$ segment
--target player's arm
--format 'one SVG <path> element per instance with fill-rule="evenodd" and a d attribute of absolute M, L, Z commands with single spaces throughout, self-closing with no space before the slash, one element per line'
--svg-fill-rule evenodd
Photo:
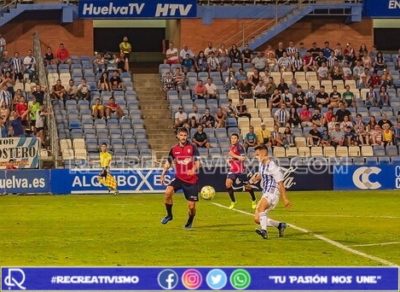
<path fill-rule="evenodd" d="M 169 153 L 168 157 L 163 166 L 163 170 L 161 174 L 161 183 L 164 184 L 165 179 L 165 175 L 170 168 L 171 168 L 173 161 L 173 157 L 172 148 L 171 151 Z"/>
<path fill-rule="evenodd" d="M 239 154 L 237 154 L 231 150 L 229 153 L 229 155 L 232 159 L 233 158 L 243 161 L 247 158 L 245 156 L 245 152 L 243 148 L 244 147 L 239 146 L 237 147 Z"/>

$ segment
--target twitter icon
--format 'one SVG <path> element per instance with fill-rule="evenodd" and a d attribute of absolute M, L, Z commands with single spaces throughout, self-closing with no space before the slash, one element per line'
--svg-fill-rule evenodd
<path fill-rule="evenodd" d="M 209 271 L 206 277 L 206 281 L 209 288 L 215 290 L 219 290 L 225 287 L 227 283 L 227 276 L 225 272 L 223 270 L 219 269 L 213 269 Z"/>

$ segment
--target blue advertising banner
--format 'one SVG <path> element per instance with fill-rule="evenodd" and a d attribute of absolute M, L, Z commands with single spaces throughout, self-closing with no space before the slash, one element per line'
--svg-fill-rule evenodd
<path fill-rule="evenodd" d="M 73 291 L 96 290 L 124 290 L 128 291 L 141 290 L 257 290 L 265 291 L 280 290 L 326 291 L 330 290 L 343 291 L 398 291 L 398 268 L 342 268 L 338 267 L 304 268 L 299 267 L 293 268 L 276 267 L 240 268 L 218 268 L 214 267 L 190 268 L 152 268 L 148 267 L 126 268 L 55 268 L 11 267 L 2 269 L 2 291 L 29 290 L 69 290 Z"/>
<path fill-rule="evenodd" d="M 57 194 L 61 194 L 80 193 L 84 194 L 97 193 L 103 193 L 107 192 L 107 188 L 101 185 L 98 181 L 98 176 L 101 170 L 73 170 L 64 169 L 60 170 L 52 170 L 51 176 L 52 180 L 52 193 Z M 136 169 L 132 170 L 124 169 L 117 169 L 112 170 L 112 174 L 115 178 L 120 192 L 128 193 L 161 192 L 165 190 L 165 185 L 161 185 L 161 169 Z M 169 183 L 173 177 L 171 173 L 166 174 L 166 183 Z"/>
<path fill-rule="evenodd" d="M 355 190 L 359 189 L 364 190 L 389 189 L 400 189 L 400 165 L 367 165 L 365 166 L 350 166 L 347 168 L 347 172 L 334 173 L 334 190 Z"/>
<path fill-rule="evenodd" d="M 179 18 L 196 17 L 197 11 L 197 2 L 194 0 L 138 0 L 134 1 L 128 0 L 81 0 L 79 3 L 79 17 L 82 18 L 97 19 L 120 18 Z"/>
<path fill-rule="evenodd" d="M 0 192 L 4 194 L 21 193 L 50 193 L 51 191 L 50 170 L 8 170 L 4 171 L 0 171 Z"/>
<path fill-rule="evenodd" d="M 380 18 L 396 18 L 400 16 L 400 0 L 364 0 L 364 15 L 371 17 Z"/>

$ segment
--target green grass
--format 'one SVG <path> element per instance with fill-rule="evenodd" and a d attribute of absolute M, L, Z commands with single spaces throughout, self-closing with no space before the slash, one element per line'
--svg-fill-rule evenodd
<path fill-rule="evenodd" d="M 189 231 L 182 229 L 186 219 L 186 204 L 181 195 L 175 196 L 174 220 L 163 227 L 159 220 L 164 216 L 163 195 L 121 195 L 116 197 L 107 195 L 33 196 L 0 196 L 0 266 L 19 265 L 105 265 L 109 266 L 142 265 L 210 265 L 223 266 L 230 265 L 273 266 L 302 265 L 319 266 L 336 265 L 341 266 L 382 265 L 377 262 L 341 249 L 318 239 L 312 235 L 288 227 L 285 238 L 278 238 L 276 230 L 270 229 L 270 240 L 263 240 L 254 233 L 255 226 L 251 216 L 216 206 L 213 202 L 228 205 L 228 195 L 220 193 L 213 201 L 201 201 L 198 205 L 198 211 L 193 230 Z M 283 220 L 348 246 L 363 244 L 400 241 L 400 193 L 395 191 L 364 192 L 289 192 L 294 208 L 286 210 L 280 206 L 270 214 L 274 218 Z M 400 265 L 400 244 L 352 248 Z M 237 209 L 251 213 L 249 195 L 239 193 Z"/>

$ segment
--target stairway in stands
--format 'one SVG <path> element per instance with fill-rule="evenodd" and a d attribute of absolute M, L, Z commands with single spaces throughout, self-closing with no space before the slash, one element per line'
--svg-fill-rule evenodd
<path fill-rule="evenodd" d="M 134 76 L 134 85 L 138 98 L 148 136 L 149 143 L 153 151 L 156 155 L 158 160 L 159 159 L 166 156 L 171 146 L 176 143 L 175 135 L 173 129 L 172 130 L 173 120 L 169 110 L 168 101 L 164 99 L 163 93 L 161 90 L 161 86 L 159 74 L 144 74 L 136 73 Z"/>

